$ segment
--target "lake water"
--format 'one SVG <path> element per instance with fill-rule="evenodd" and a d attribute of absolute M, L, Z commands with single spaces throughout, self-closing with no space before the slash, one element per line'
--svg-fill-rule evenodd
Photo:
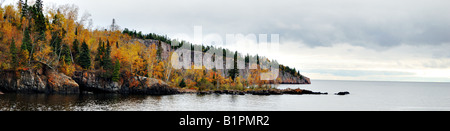
<path fill-rule="evenodd" d="M 111 94 L 89 95 L 65 95 L 23 94 L 8 94 L 0 95 L 0 110 L 88 110 L 125 110 L 140 111 L 142 110 L 159 111 L 258 111 L 321 111 L 325 110 L 340 111 L 355 111 L 401 110 L 445 110 L 450 111 L 450 83 L 426 83 L 404 82 L 373 82 L 351 81 L 320 81 L 316 80 L 310 85 L 280 85 L 279 88 L 299 88 L 322 92 L 328 92 L 330 95 L 276 95 L 266 96 L 246 95 L 242 96 L 224 95 L 200 95 L 190 94 L 159 96 L 128 96 Z M 337 96 L 333 94 L 341 91 L 348 91 L 352 94 L 344 96 Z"/>

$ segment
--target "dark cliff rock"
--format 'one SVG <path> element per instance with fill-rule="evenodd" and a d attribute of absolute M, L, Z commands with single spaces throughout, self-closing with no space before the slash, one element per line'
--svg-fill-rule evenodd
<path fill-rule="evenodd" d="M 0 79 L 0 91 L 6 92 L 27 93 L 53 93 L 68 94 L 72 94 L 79 93 L 79 85 L 71 78 L 62 73 L 59 73 L 51 69 L 45 67 L 38 70 L 21 70 L 17 71 L 5 70 L 0 71 L 0 77 L 3 79 Z"/>
<path fill-rule="evenodd" d="M 161 80 L 150 78 L 138 76 L 137 76 L 130 78 L 124 82 L 124 87 L 123 85 L 119 93 L 132 94 L 137 94 L 156 95 L 166 95 L 177 94 L 179 93 L 178 89 L 172 88 L 166 83 Z"/>
<path fill-rule="evenodd" d="M 114 82 L 104 79 L 98 75 L 97 76 L 98 73 L 86 71 L 75 71 L 74 74 L 73 79 L 79 84 L 80 88 L 80 90 L 84 92 L 85 91 L 97 93 L 117 93 L 121 87 L 118 82 Z"/>
<path fill-rule="evenodd" d="M 334 94 L 336 95 L 349 95 L 351 93 L 347 91 L 343 92 L 340 92 Z"/>
<path fill-rule="evenodd" d="M 299 89 L 285 89 L 280 91 L 284 94 L 299 95 L 303 95 L 305 94 L 310 95 L 325 95 L 329 94 L 325 92 L 326 93 L 318 92 L 314 92 L 309 90 Z"/>
<path fill-rule="evenodd" d="M 73 78 L 80 86 L 80 90 L 84 92 L 84 91 L 98 93 L 108 93 L 131 94 L 155 95 L 163 95 L 178 94 L 179 92 L 177 89 L 169 87 L 169 85 L 161 80 L 150 78 L 138 76 L 130 77 L 125 79 L 123 76 L 119 82 L 114 82 L 110 80 L 100 77 L 98 73 L 86 71 L 75 71 Z"/>
<path fill-rule="evenodd" d="M 281 81 L 279 84 L 311 84 L 310 78 L 307 77 L 302 75 L 302 77 L 294 76 L 291 74 L 287 72 L 280 70 L 279 71 L 278 79 L 279 77 Z M 161 45 L 162 49 L 161 55 L 163 59 L 164 60 L 168 60 L 170 50 L 171 51 L 172 51 L 170 47 L 171 47 L 171 45 L 167 43 L 162 42 Z M 191 52 L 193 56 L 192 56 L 193 58 L 195 54 L 195 57 L 200 58 L 198 57 L 212 56 L 212 54 L 207 54 L 209 53 L 195 51 L 185 50 L 177 50 L 180 52 L 187 53 Z M 148 47 L 154 44 L 158 44 L 160 42 L 157 40 L 152 40 L 148 39 L 146 40 L 136 39 L 132 39 L 131 42 L 137 41 L 141 43 L 143 43 Z M 244 76 L 242 77 L 247 78 L 250 73 L 249 64 L 245 62 L 245 69 L 239 69 L 239 76 Z M 229 76 L 228 71 L 219 70 L 218 72 L 220 72 L 222 76 Z M 212 59 L 206 59 L 204 63 L 202 64 L 213 63 Z M 226 57 L 225 60 L 230 61 L 234 61 L 232 57 Z M 275 82 L 271 81 L 267 81 L 268 84 L 272 84 Z M 225 68 L 227 63 L 223 63 L 223 68 Z M 195 60 L 191 59 L 192 63 L 193 62 Z M 240 62 L 244 63 L 244 60 Z"/>

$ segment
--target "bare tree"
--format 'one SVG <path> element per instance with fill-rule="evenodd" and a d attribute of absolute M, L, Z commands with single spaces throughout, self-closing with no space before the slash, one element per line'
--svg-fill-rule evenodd
<path fill-rule="evenodd" d="M 171 53 L 169 49 L 169 55 L 166 63 L 165 64 L 166 81 L 167 83 L 169 81 L 172 70 L 172 68 L 171 57 L 173 52 Z"/>
<path fill-rule="evenodd" d="M 5 1 L 6 0 L 1 0 L 0 2 L 0 6 L 2 6 L 2 5 Z"/>
<path fill-rule="evenodd" d="M 85 12 L 84 13 L 79 21 L 79 22 L 81 25 L 85 25 L 86 26 L 85 24 L 87 24 L 84 22 L 89 22 L 90 18 L 92 15 L 88 12 L 87 11 Z M 90 23 L 86 23 L 88 24 Z"/>

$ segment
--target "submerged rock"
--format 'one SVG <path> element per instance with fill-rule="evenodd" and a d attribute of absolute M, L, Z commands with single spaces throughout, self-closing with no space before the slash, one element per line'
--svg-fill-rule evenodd
<path fill-rule="evenodd" d="M 200 91 L 196 93 L 198 94 L 196 95 L 209 95 L 213 93 L 213 91 Z"/>
<path fill-rule="evenodd" d="M 258 90 L 256 91 L 252 91 L 248 92 L 251 93 L 253 95 L 270 95 L 269 90 Z"/>
<path fill-rule="evenodd" d="M 347 91 L 343 92 L 340 92 L 334 94 L 336 95 L 349 95 L 351 93 Z"/>
<path fill-rule="evenodd" d="M 325 95 L 329 94 L 325 92 L 326 93 L 319 92 L 315 92 L 308 90 L 301 89 L 297 88 L 299 89 L 286 89 L 282 90 L 282 93 L 285 94 L 300 95 L 306 94 L 315 95 Z"/>

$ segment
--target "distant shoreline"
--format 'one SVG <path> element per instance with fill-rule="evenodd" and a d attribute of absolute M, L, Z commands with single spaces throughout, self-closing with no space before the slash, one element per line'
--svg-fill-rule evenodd
<path fill-rule="evenodd" d="M 313 81 L 341 81 L 356 82 L 390 82 L 405 83 L 450 83 L 450 82 L 436 82 L 420 81 L 382 81 L 372 80 L 374 81 L 368 80 L 326 80 L 320 79 L 316 79 L 314 80 L 310 80 Z"/>

